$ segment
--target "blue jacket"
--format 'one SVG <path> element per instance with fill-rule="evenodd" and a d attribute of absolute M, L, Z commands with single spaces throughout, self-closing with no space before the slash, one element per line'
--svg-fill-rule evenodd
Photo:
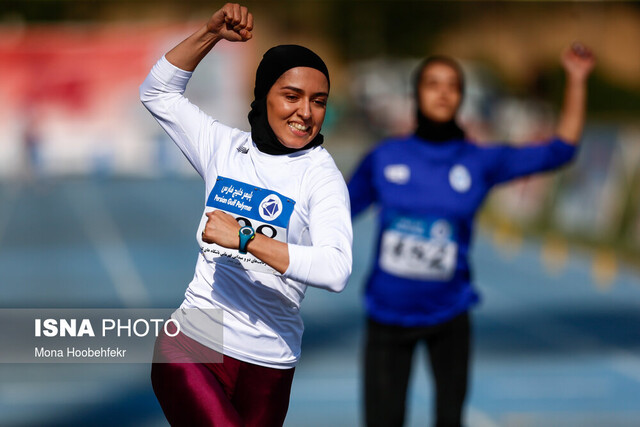
<path fill-rule="evenodd" d="M 440 143 L 429 142 L 413 136 L 386 140 L 364 158 L 348 184 L 353 218 L 373 203 L 379 207 L 379 232 L 375 266 L 368 280 L 365 293 L 365 305 L 369 316 L 378 322 L 406 326 L 426 326 L 444 322 L 467 310 L 478 301 L 478 296 L 472 286 L 468 256 L 474 217 L 490 189 L 497 184 L 537 172 L 551 170 L 567 163 L 574 157 L 576 147 L 554 138 L 546 144 L 522 147 L 498 146 L 482 147 L 463 140 Z"/>

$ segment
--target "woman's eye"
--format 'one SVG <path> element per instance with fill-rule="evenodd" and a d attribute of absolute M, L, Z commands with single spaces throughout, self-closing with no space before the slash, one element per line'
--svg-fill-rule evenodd
<path fill-rule="evenodd" d="M 322 99 L 313 100 L 315 101 L 313 102 L 317 105 L 324 107 L 327 105 L 327 101 Z"/>
<path fill-rule="evenodd" d="M 285 97 L 287 100 L 294 101 L 298 99 L 297 95 L 296 95 L 288 94 L 290 95 L 285 95 Z"/>

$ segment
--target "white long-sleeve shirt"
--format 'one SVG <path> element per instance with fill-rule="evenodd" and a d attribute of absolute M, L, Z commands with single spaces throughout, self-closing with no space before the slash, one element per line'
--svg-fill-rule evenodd
<path fill-rule="evenodd" d="M 328 152 L 321 146 L 287 155 L 270 155 L 260 152 L 252 141 L 250 133 L 225 126 L 202 112 L 183 95 L 192 73 L 177 68 L 163 57 L 153 68 L 139 90 L 142 102 L 177 145 L 204 180 L 206 188 L 205 207 L 196 235 L 200 248 L 194 276 L 185 294 L 185 300 L 174 315 L 181 323 L 182 332 L 199 342 L 228 356 L 259 365 L 277 368 L 294 367 L 299 357 L 303 325 L 299 312 L 307 285 L 338 292 L 344 288 L 351 272 L 352 258 L 352 234 L 348 192 L 343 178 Z M 219 208 L 260 232 L 288 244 L 289 266 L 283 276 L 250 254 L 242 255 L 238 251 L 203 242 L 200 236 L 207 220 L 206 213 Z M 181 317 L 182 309 L 222 309 L 222 326 L 218 316 L 208 316 L 205 323 L 201 321 L 195 323 Z M 213 329 L 222 327 L 224 343 L 214 334 L 207 333 L 209 326 Z"/>

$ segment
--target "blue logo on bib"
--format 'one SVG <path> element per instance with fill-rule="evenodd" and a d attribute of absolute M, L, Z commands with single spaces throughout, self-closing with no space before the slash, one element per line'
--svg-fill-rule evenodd
<path fill-rule="evenodd" d="M 279 197 L 274 194 L 271 194 L 264 199 L 260 204 L 259 209 L 259 213 L 263 220 L 271 221 L 275 219 L 279 216 L 282 211 L 282 203 Z"/>

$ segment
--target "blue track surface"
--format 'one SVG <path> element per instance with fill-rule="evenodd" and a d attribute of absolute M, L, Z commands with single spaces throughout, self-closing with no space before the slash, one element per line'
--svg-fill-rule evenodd
<path fill-rule="evenodd" d="M 474 313 L 474 365 L 467 417 L 469 426 L 634 426 L 640 417 L 640 276 L 623 268 L 609 287 L 597 287 L 592 280 L 590 254 L 571 252 L 565 269 L 554 275 L 547 274 L 540 261 L 540 242 L 527 241 L 506 259 L 488 233 L 479 232 L 473 254 L 477 283 L 484 300 Z M 202 182 L 189 179 L 140 180 L 136 179 L 102 180 L 63 179 L 37 186 L 11 183 L 0 183 L 0 307 L 176 307 L 180 301 L 193 272 L 197 248 L 194 238 L 204 196 Z M 0 425 L 166 425 L 149 385 L 147 365 L 0 364 Z M 359 299 L 370 255 L 373 235 L 371 214 L 355 223 L 356 236 L 354 273 L 346 291 L 339 295 L 310 290 L 302 306 L 306 325 L 302 358 L 295 377 L 287 426 L 360 426 L 359 365 L 363 319 Z M 431 394 L 425 354 L 422 348 L 414 360 L 415 374 L 410 388 L 409 426 L 428 425 Z"/>

